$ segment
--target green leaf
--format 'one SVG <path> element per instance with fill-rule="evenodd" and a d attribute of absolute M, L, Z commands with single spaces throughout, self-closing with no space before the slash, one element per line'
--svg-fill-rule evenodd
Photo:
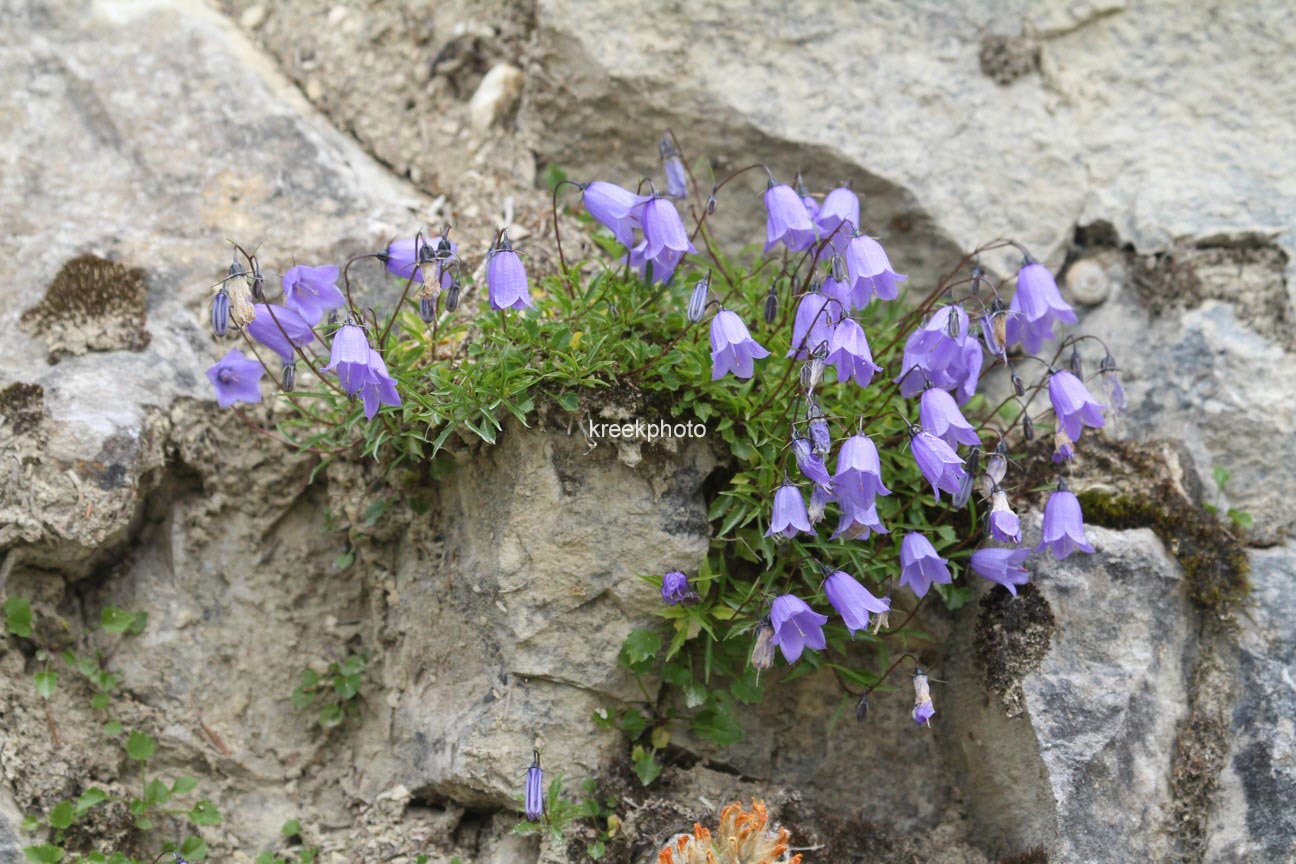
<path fill-rule="evenodd" d="M 192 791 L 197 788 L 199 781 L 195 778 L 191 776 L 182 776 L 175 780 L 170 790 L 172 795 L 182 795 Z"/>
<path fill-rule="evenodd" d="M 343 722 L 344 716 L 342 706 L 335 704 L 329 704 L 320 709 L 319 716 L 319 723 L 325 728 L 332 728 L 338 726 Z"/>
<path fill-rule="evenodd" d="M 1251 528 L 1253 524 L 1253 516 L 1248 512 L 1238 510 L 1234 508 L 1230 508 L 1227 513 L 1230 519 L 1240 528 L 1245 530 Z"/>
<path fill-rule="evenodd" d="M 1231 472 L 1223 467 L 1215 467 L 1212 472 L 1213 479 L 1218 489 L 1222 492 L 1231 478 Z"/>
<path fill-rule="evenodd" d="M 654 658 L 661 648 L 661 638 L 655 631 L 644 629 L 636 629 L 629 634 L 623 645 L 621 653 L 622 664 L 627 667 L 633 669 Z"/>
<path fill-rule="evenodd" d="M 96 787 L 90 787 L 83 792 L 76 801 L 75 808 L 76 817 L 83 815 L 95 806 L 108 799 L 107 793 Z"/>
<path fill-rule="evenodd" d="M 182 843 L 180 847 L 180 853 L 182 857 L 189 861 L 201 861 L 206 859 L 209 853 L 208 845 L 204 839 L 195 835 L 189 835 Z"/>
<path fill-rule="evenodd" d="M 695 734 L 722 747 L 737 743 L 744 738 L 744 733 L 741 727 L 731 715 L 716 708 L 708 708 L 698 713 L 694 718 L 692 724 L 692 729 Z"/>
<path fill-rule="evenodd" d="M 122 723 L 118 720 L 114 719 L 106 722 L 103 727 L 104 734 L 109 737 L 118 737 L 122 731 Z"/>
<path fill-rule="evenodd" d="M 202 799 L 195 803 L 188 813 L 189 818 L 195 825 L 204 826 L 212 826 L 221 824 L 222 820 L 220 812 L 210 800 Z"/>
<path fill-rule="evenodd" d="M 151 805 L 159 805 L 164 804 L 170 799 L 170 791 L 165 782 L 156 778 L 146 784 L 144 790 L 145 801 Z"/>
<path fill-rule="evenodd" d="M 301 832 L 301 828 L 299 820 L 295 819 L 290 819 L 284 823 L 280 830 L 282 835 L 289 838 L 299 836 Z"/>
<path fill-rule="evenodd" d="M 50 826 L 60 830 L 68 828 L 73 822 L 76 816 L 75 804 L 71 801 L 62 801 L 53 808 L 50 812 L 47 819 Z"/>
<path fill-rule="evenodd" d="M 101 611 L 101 627 L 107 634 L 119 634 L 126 633 L 134 625 L 136 616 L 116 606 L 108 606 Z"/>
<path fill-rule="evenodd" d="M 56 689 L 58 678 L 58 673 L 54 670 L 47 669 L 36 673 L 34 677 L 35 690 L 39 696 L 45 699 L 51 698 Z"/>
<path fill-rule="evenodd" d="M 33 623 L 33 617 L 28 601 L 20 597 L 11 597 L 6 600 L 3 607 L 5 615 L 7 632 L 26 639 L 31 635 Z"/>
<path fill-rule="evenodd" d="M 580 408 L 580 400 L 578 394 L 571 392 L 565 392 L 555 395 L 555 400 L 563 409 L 569 412 L 577 412 Z"/>
<path fill-rule="evenodd" d="M 65 853 L 63 849 L 49 844 L 42 844 L 38 846 L 25 847 L 23 851 L 25 859 L 32 864 L 58 864 L 64 857 Z"/>
<path fill-rule="evenodd" d="M 662 767 L 656 759 L 654 750 L 642 750 L 639 757 L 634 760 L 634 768 L 636 775 L 643 786 L 648 786 L 661 775 Z"/>
<path fill-rule="evenodd" d="M 156 742 L 150 735 L 133 729 L 129 734 L 125 747 L 128 756 L 135 761 L 143 762 L 150 758 L 156 750 Z"/>
<path fill-rule="evenodd" d="M 364 524 L 371 527 L 375 525 L 388 508 L 390 504 L 389 499 L 383 498 L 375 501 L 368 506 L 365 511 L 362 518 Z"/>

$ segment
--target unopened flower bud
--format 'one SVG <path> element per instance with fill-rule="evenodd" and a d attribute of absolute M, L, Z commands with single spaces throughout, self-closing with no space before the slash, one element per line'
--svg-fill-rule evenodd
<path fill-rule="evenodd" d="M 460 300 L 461 286 L 457 279 L 453 278 L 447 291 L 445 308 L 447 312 L 453 312 L 456 310 Z"/>
<path fill-rule="evenodd" d="M 973 297 L 978 296 L 982 283 L 985 279 L 985 271 L 980 264 L 976 264 L 972 267 L 971 274 L 970 292 Z"/>
<path fill-rule="evenodd" d="M 257 302 L 262 303 L 266 302 L 266 296 L 264 290 L 264 279 L 259 267 L 259 263 L 253 257 L 253 268 L 252 272 L 248 277 L 251 292 L 253 297 Z"/>
<path fill-rule="evenodd" d="M 1078 378 L 1083 378 L 1083 363 L 1077 348 L 1073 346 L 1069 359 L 1069 370 Z"/>
<path fill-rule="evenodd" d="M 1112 372 L 1117 370 L 1117 364 L 1114 356 L 1107 352 L 1100 364 L 1100 371 L 1104 372 Z"/>
<path fill-rule="evenodd" d="M 339 312 L 335 309 L 330 311 L 327 320 L 329 326 L 336 326 L 339 321 Z"/>
<path fill-rule="evenodd" d="M 845 283 L 847 280 L 847 272 L 844 260 L 841 255 L 834 255 L 831 260 L 831 268 L 832 278 L 838 283 Z"/>
<path fill-rule="evenodd" d="M 421 320 L 426 324 L 430 324 L 435 320 L 436 314 L 436 302 L 434 298 L 426 296 L 421 296 L 419 300 L 419 315 Z"/>
<path fill-rule="evenodd" d="M 763 318 L 766 324 L 773 324 L 778 315 L 778 297 L 776 287 L 772 285 L 768 293 L 764 302 Z"/>
<path fill-rule="evenodd" d="M 714 215 L 717 205 L 716 195 L 713 192 L 708 198 L 705 205 L 707 215 Z"/>
<path fill-rule="evenodd" d="M 1011 377 L 1011 382 L 1014 393 L 1017 397 L 1024 397 L 1025 393 L 1025 387 L 1021 377 L 1014 372 Z"/>
<path fill-rule="evenodd" d="M 213 299 L 211 305 L 211 323 L 214 334 L 218 337 L 224 337 L 228 329 L 230 310 L 230 299 L 227 291 L 223 285 Z"/>
<path fill-rule="evenodd" d="M 979 468 L 981 456 L 981 450 L 979 446 L 974 446 L 971 449 L 967 458 L 964 470 L 970 474 L 975 474 Z"/>
<path fill-rule="evenodd" d="M 953 505 L 956 509 L 964 507 L 970 498 L 973 484 L 973 475 L 968 473 L 963 473 L 960 479 L 958 488 L 953 497 Z"/>
<path fill-rule="evenodd" d="M 947 329 L 947 333 L 950 338 L 955 340 L 960 339 L 962 323 L 961 325 L 960 315 L 952 314 L 948 314 Z"/>
<path fill-rule="evenodd" d="M 695 285 L 687 307 L 687 318 L 692 323 L 699 323 L 705 315 L 709 291 L 709 278 L 703 277 Z"/>
<path fill-rule="evenodd" d="M 662 161 L 667 183 L 667 196 L 674 198 L 684 198 L 687 194 L 687 173 L 681 156 L 670 135 L 665 135 L 659 146 L 659 151 Z"/>
<path fill-rule="evenodd" d="M 1028 441 L 1033 440 L 1035 436 L 1034 425 L 1029 416 L 1022 416 L 1022 430 L 1024 439 Z"/>
<path fill-rule="evenodd" d="M 988 459 L 986 473 L 997 486 L 1002 483 L 1006 475 L 1007 465 L 1006 448 L 1001 444 L 993 455 Z"/>
<path fill-rule="evenodd" d="M 869 711 L 868 696 L 867 691 L 860 696 L 855 711 L 855 715 L 857 722 L 865 722 Z"/>
<path fill-rule="evenodd" d="M 283 365 L 281 384 L 282 388 L 285 392 L 292 392 L 295 388 L 297 374 L 296 361 L 290 361 Z"/>

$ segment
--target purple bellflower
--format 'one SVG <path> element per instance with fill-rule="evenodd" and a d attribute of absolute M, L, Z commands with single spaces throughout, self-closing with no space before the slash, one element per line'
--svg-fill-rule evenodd
<path fill-rule="evenodd" d="M 344 390 L 349 394 L 354 396 L 360 391 L 369 373 L 370 347 L 363 328 L 353 323 L 347 323 L 338 329 L 334 335 L 331 347 L 330 362 L 324 367 L 325 371 L 332 371 L 337 375 Z"/>
<path fill-rule="evenodd" d="M 673 570 L 666 573 L 663 577 L 661 591 L 662 601 L 669 605 L 676 605 L 683 602 L 687 605 L 691 599 L 696 601 L 697 595 L 690 588 L 687 576 L 679 570 Z"/>
<path fill-rule="evenodd" d="M 874 375 L 883 369 L 874 363 L 864 330 L 859 324 L 847 316 L 841 320 L 833 330 L 828 347 L 827 361 L 835 366 L 839 382 L 853 380 L 861 387 L 867 387 Z"/>
<path fill-rule="evenodd" d="M 911 333 L 906 342 L 901 374 L 895 381 L 901 385 L 901 395 L 910 399 L 929 385 L 946 390 L 956 390 L 959 404 L 966 403 L 975 392 L 983 359 L 980 343 L 969 335 L 969 321 L 966 312 L 960 306 L 954 305 L 940 308 L 922 325 Z M 950 335 L 952 329 L 956 335 Z"/>
<path fill-rule="evenodd" d="M 843 442 L 838 454 L 837 471 L 832 483 L 841 498 L 853 498 L 861 502 L 872 501 L 876 494 L 886 496 L 892 494 L 882 481 L 879 454 L 875 444 L 868 436 L 860 433 Z"/>
<path fill-rule="evenodd" d="M 668 268 L 672 273 L 683 254 L 697 253 L 696 247 L 690 242 L 682 220 L 674 204 L 667 198 L 655 197 L 648 199 L 639 209 L 639 216 L 644 236 L 645 245 L 642 253 L 644 260 L 654 262 L 654 266 L 670 264 Z"/>
<path fill-rule="evenodd" d="M 797 437 L 790 443 L 798 468 L 805 477 L 817 486 L 827 489 L 831 489 L 832 481 L 827 468 L 823 460 L 813 449 L 811 441 L 804 437 Z"/>
<path fill-rule="evenodd" d="M 1020 341 L 1028 354 L 1036 354 L 1040 349 L 1044 341 L 1054 338 L 1054 322 L 1073 324 L 1078 320 L 1073 310 L 1062 298 L 1053 276 L 1047 268 L 1027 256 L 1025 261 L 1017 276 L 1017 289 L 1010 304 L 1006 332 L 1007 343 L 1012 344 Z"/>
<path fill-rule="evenodd" d="M 448 286 L 453 277 L 444 264 L 457 253 L 457 244 L 441 236 L 428 237 L 404 238 L 392 242 L 388 247 L 385 254 L 387 270 L 397 276 L 408 279 L 412 277 L 415 284 L 424 283 L 424 268 L 435 261 L 442 289 Z"/>
<path fill-rule="evenodd" d="M 524 265 L 505 235 L 501 235 L 497 244 L 488 254 L 488 259 L 486 276 L 490 306 L 493 310 L 512 309 L 518 310 L 534 308 L 530 298 L 530 288 Z"/>
<path fill-rule="evenodd" d="M 901 573 L 899 584 L 909 586 L 917 597 L 924 597 L 932 584 L 951 584 L 952 578 L 947 563 L 924 536 L 918 533 L 908 533 L 902 540 L 900 553 Z"/>
<path fill-rule="evenodd" d="M 844 537 L 849 540 L 867 540 L 873 533 L 886 534 L 890 532 L 881 521 L 876 508 L 876 502 L 871 500 L 864 504 L 857 499 L 850 498 L 840 501 L 840 517 L 837 529 L 831 536 L 832 540 Z"/>
<path fill-rule="evenodd" d="M 767 213 L 767 242 L 763 250 L 768 253 L 781 241 L 789 251 L 802 251 L 810 248 L 816 240 L 816 231 L 803 201 L 792 188 L 784 184 L 775 184 L 772 179 L 763 197 Z"/>
<path fill-rule="evenodd" d="M 532 765 L 527 769 L 524 796 L 524 808 L 526 819 L 533 821 L 539 821 L 545 814 L 545 799 L 543 785 L 543 772 L 540 765 L 539 751 L 535 751 Z"/>
<path fill-rule="evenodd" d="M 657 259 L 646 258 L 647 240 L 640 240 L 640 242 L 631 248 L 623 261 L 627 262 L 631 268 L 637 271 L 647 280 L 651 268 L 651 282 L 655 284 L 661 284 L 669 282 L 679 264 L 683 259 L 685 253 L 668 249 L 663 250 Z"/>
<path fill-rule="evenodd" d="M 1061 370 L 1053 373 L 1050 378 L 1048 387 L 1049 395 L 1059 428 L 1063 430 L 1071 441 L 1078 441 L 1085 426 L 1100 428 L 1104 426 L 1104 406 L 1096 402 L 1083 382 L 1069 371 Z"/>
<path fill-rule="evenodd" d="M 292 309 L 277 305 L 255 304 L 256 315 L 247 326 L 247 333 L 258 342 L 277 354 L 286 363 L 293 362 L 295 354 L 294 346 L 304 345 L 314 341 L 315 335 L 310 323 L 300 314 Z"/>
<path fill-rule="evenodd" d="M 1021 531 L 1019 517 L 1011 510 L 1006 493 L 1002 489 L 996 488 L 992 494 L 992 501 L 990 513 L 988 519 L 988 529 L 991 537 L 998 542 L 1016 544 L 1021 543 Z"/>
<path fill-rule="evenodd" d="M 979 446 L 980 438 L 975 430 L 962 414 L 952 396 L 946 391 L 935 388 L 929 388 L 922 393 L 920 405 L 920 419 L 923 430 L 941 439 L 954 448 L 960 443 L 970 446 Z"/>
<path fill-rule="evenodd" d="M 333 265 L 313 267 L 298 265 L 289 269 L 282 278 L 285 305 L 299 314 L 310 327 L 317 324 L 325 313 L 345 305 L 345 297 L 336 284 L 340 269 Z"/>
<path fill-rule="evenodd" d="M 860 234 L 851 238 L 845 252 L 845 258 L 850 288 L 850 301 L 848 305 L 852 309 L 864 309 L 875 295 L 882 300 L 895 300 L 898 295 L 898 283 L 908 278 L 894 271 L 884 250 L 878 242 L 867 235 Z"/>
<path fill-rule="evenodd" d="M 953 495 L 958 495 L 966 473 L 963 467 L 964 462 L 945 441 L 924 430 L 912 435 L 910 441 L 911 451 L 918 466 L 924 477 L 932 486 L 935 497 L 939 502 L 941 490 Z"/>
<path fill-rule="evenodd" d="M 836 571 L 827 577 L 824 583 L 824 589 L 828 600 L 841 617 L 853 638 L 857 631 L 868 631 L 870 624 L 870 613 L 884 614 L 890 611 L 890 599 L 881 599 L 872 594 L 852 576 L 842 571 Z"/>
<path fill-rule="evenodd" d="M 1110 410 L 1117 414 L 1124 413 L 1127 407 L 1125 392 L 1119 378 L 1119 371 L 1114 357 L 1108 353 L 1101 362 L 1100 369 L 1106 396 Z"/>
<path fill-rule="evenodd" d="M 767 537 L 779 535 L 790 538 L 801 532 L 813 535 L 814 531 L 808 517 L 804 500 L 800 491 L 795 485 L 786 484 L 779 487 L 774 496 L 770 529 L 765 533 Z"/>
<path fill-rule="evenodd" d="M 822 629 L 828 620 L 827 616 L 814 612 L 804 601 L 792 594 L 784 594 L 775 599 L 771 605 L 770 620 L 773 631 L 772 645 L 778 647 L 789 664 L 796 663 L 806 647 L 816 650 L 826 650 L 826 641 Z"/>
<path fill-rule="evenodd" d="M 1076 551 L 1092 554 L 1095 549 L 1086 541 L 1081 507 L 1077 497 L 1067 489 L 1064 483 L 1060 482 L 1058 488 L 1050 496 L 1045 507 L 1043 522 L 1042 541 L 1036 548 L 1037 553 L 1047 547 L 1059 561 Z"/>
<path fill-rule="evenodd" d="M 828 193 L 820 207 L 812 217 L 822 237 L 831 237 L 832 248 L 843 250 L 860 226 L 860 203 L 858 195 L 848 187 L 839 187 Z"/>
<path fill-rule="evenodd" d="M 835 319 L 841 315 L 841 308 L 835 301 L 823 294 L 813 290 L 803 296 L 798 305 L 793 324 L 792 346 L 786 356 L 805 360 L 811 355 L 827 348 L 833 333 Z"/>
<path fill-rule="evenodd" d="M 710 330 L 711 351 L 713 363 L 712 380 L 718 380 L 731 372 L 740 379 L 751 378 L 754 373 L 754 360 L 768 357 L 770 352 L 754 340 L 740 317 L 732 311 L 721 309 L 712 319 Z"/>
<path fill-rule="evenodd" d="M 364 412 L 367 419 L 372 419 L 382 405 L 399 406 L 402 402 L 395 386 L 395 381 L 389 374 L 386 364 L 378 352 L 370 348 L 368 358 L 367 371 L 358 392 L 364 406 Z"/>
<path fill-rule="evenodd" d="M 1030 575 L 1022 564 L 1031 553 L 1030 548 L 984 547 L 973 552 L 969 561 L 971 569 L 980 576 L 1004 587 L 1015 597 L 1017 593 L 1017 586 L 1024 585 L 1029 581 Z"/>
<path fill-rule="evenodd" d="M 207 370 L 207 376 L 215 389 L 218 405 L 222 408 L 227 408 L 239 402 L 258 403 L 263 401 L 259 383 L 266 370 L 258 360 L 247 358 L 238 348 L 233 348 Z"/>
<path fill-rule="evenodd" d="M 594 181 L 583 187 L 583 201 L 586 209 L 592 217 L 611 231 L 619 243 L 629 248 L 633 247 L 635 230 L 640 224 L 636 214 L 649 199 L 609 182 Z"/>
<path fill-rule="evenodd" d="M 912 677 L 915 692 L 915 701 L 912 716 L 916 724 L 930 726 L 930 719 L 936 713 L 931 697 L 928 677 L 921 668 L 916 668 Z"/>

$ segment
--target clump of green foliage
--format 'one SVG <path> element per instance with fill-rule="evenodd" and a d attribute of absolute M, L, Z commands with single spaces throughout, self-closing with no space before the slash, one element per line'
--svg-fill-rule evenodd
<path fill-rule="evenodd" d="M 547 833 L 554 843 L 561 843 L 577 823 L 582 823 L 590 837 L 584 845 L 584 853 L 590 860 L 599 861 L 607 853 L 607 844 L 617 832 L 620 822 L 615 812 L 620 801 L 614 796 L 600 795 L 595 780 L 586 778 L 581 785 L 581 795 L 575 799 L 565 796 L 563 786 L 563 776 L 560 771 L 551 779 L 545 794 L 545 816 L 543 822 L 521 821 L 514 828 L 514 833 L 524 835 Z"/>
<path fill-rule="evenodd" d="M 323 674 L 307 669 L 302 671 L 299 684 L 292 693 L 292 703 L 299 709 L 316 709 L 318 724 L 326 730 L 340 725 L 359 710 L 359 698 L 368 656 L 362 652 L 349 655 L 342 660 L 330 663 Z"/>
<path fill-rule="evenodd" d="M 172 852 L 192 862 L 203 861 L 208 855 L 207 843 L 198 834 L 183 835 L 179 841 L 165 838 L 186 823 L 195 827 L 221 825 L 222 816 L 212 801 L 194 796 L 199 780 L 188 775 L 169 779 L 153 774 L 148 766 L 157 749 L 157 739 L 142 729 L 125 729 L 113 711 L 112 697 L 122 683 L 121 675 L 105 669 L 102 650 L 79 653 L 70 648 L 57 655 L 64 668 L 83 678 L 91 692 L 89 707 L 102 717 L 104 737 L 120 746 L 127 760 L 123 784 L 133 783 L 139 792 L 115 796 L 96 786 L 87 786 L 75 797 L 57 802 L 44 814 L 26 816 L 22 827 L 29 833 L 45 832 L 46 841 L 24 847 L 24 858 L 31 864 L 141 864 L 124 852 L 116 850 L 75 851 L 69 847 L 71 830 L 91 817 L 96 810 L 116 804 L 124 807 L 135 830 L 142 835 L 140 846 L 160 846 L 161 854 Z M 147 628 L 147 614 L 109 606 L 102 611 L 99 628 L 105 636 L 119 638 L 138 636 Z M 32 642 L 37 638 L 34 613 L 25 597 L 8 597 L 3 605 L 7 634 Z M 32 684 L 37 695 L 48 703 L 60 685 L 59 669 L 50 650 L 37 644 L 33 656 L 37 665 Z M 51 729 L 57 722 L 51 713 Z"/>

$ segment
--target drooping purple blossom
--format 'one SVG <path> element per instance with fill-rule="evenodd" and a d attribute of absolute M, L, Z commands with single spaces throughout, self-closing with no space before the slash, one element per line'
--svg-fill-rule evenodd
<path fill-rule="evenodd" d="M 366 419 L 372 419 L 382 405 L 399 406 L 403 403 L 395 386 L 395 381 L 389 374 L 382 356 L 370 347 L 366 372 L 358 392 L 363 403 Z"/>
<path fill-rule="evenodd" d="M 1017 586 L 1024 585 L 1029 581 L 1030 575 L 1022 564 L 1031 553 L 1030 548 L 984 547 L 973 552 L 969 562 L 971 569 L 979 576 L 1003 586 L 1015 597 L 1017 593 Z"/>
<path fill-rule="evenodd" d="M 966 419 L 950 394 L 942 389 L 929 388 L 923 392 L 920 403 L 920 420 L 923 430 L 941 439 L 954 448 L 960 443 L 970 446 L 980 445 L 980 439 L 976 431 Z"/>
<path fill-rule="evenodd" d="M 821 237 L 830 238 L 832 246 L 839 250 L 843 249 L 860 226 L 860 203 L 858 195 L 848 187 L 838 187 L 827 194 L 822 204 L 812 218 L 819 230 Z"/>
<path fill-rule="evenodd" d="M 921 726 L 930 726 L 930 718 L 936 714 L 930 693 L 929 678 L 920 668 L 915 670 L 912 679 L 915 691 L 915 701 L 912 716 L 915 723 Z"/>
<path fill-rule="evenodd" d="M 813 534 L 814 532 L 809 520 L 804 500 L 800 491 L 795 485 L 783 484 L 775 493 L 772 508 L 771 525 L 765 536 L 781 536 L 789 539 L 799 533 Z"/>
<path fill-rule="evenodd" d="M 722 308 L 712 319 L 710 330 L 710 338 L 713 367 L 712 380 L 718 380 L 731 372 L 739 379 L 751 378 L 754 373 L 754 360 L 769 357 L 769 352 L 752 338 L 746 326 L 737 314 Z"/>
<path fill-rule="evenodd" d="M 884 614 L 890 610 L 890 600 L 876 597 L 852 576 L 842 571 L 837 571 L 830 574 L 824 582 L 824 588 L 828 601 L 841 617 L 852 637 L 859 631 L 868 631 L 870 624 L 870 614 Z"/>
<path fill-rule="evenodd" d="M 867 387 L 874 375 L 883 369 L 874 363 L 864 329 L 856 322 L 848 317 L 842 319 L 833 329 L 828 347 L 827 362 L 833 364 L 836 368 L 838 380 L 844 382 L 852 379 L 861 387 Z"/>
<path fill-rule="evenodd" d="M 1119 372 L 1115 359 L 1108 353 L 1101 362 L 1100 368 L 1106 397 L 1109 408 L 1114 414 L 1121 414 L 1125 412 L 1127 405 L 1125 393 L 1119 377 Z"/>
<path fill-rule="evenodd" d="M 789 664 L 795 663 L 807 647 L 813 650 L 826 650 L 826 640 L 821 627 L 828 622 L 827 616 L 814 612 L 804 601 L 792 594 L 784 594 L 775 599 L 771 605 L 770 622 L 773 629 L 772 644 L 778 647 Z"/>
<path fill-rule="evenodd" d="M 691 593 L 687 576 L 679 570 L 673 570 L 664 574 L 660 593 L 663 601 L 669 605 L 676 605 L 687 600 Z"/>
<path fill-rule="evenodd" d="M 317 266 L 298 265 L 289 269 L 282 278 L 285 305 L 299 314 L 310 327 L 316 325 L 326 313 L 345 305 L 346 301 L 342 292 L 337 286 L 339 268 L 333 265 Z"/>
<path fill-rule="evenodd" d="M 683 255 L 697 252 L 695 246 L 690 242 L 682 220 L 676 207 L 671 200 L 660 197 L 652 197 L 639 208 L 639 217 L 644 236 L 643 260 L 654 262 L 654 270 L 660 266 L 673 272 Z"/>
<path fill-rule="evenodd" d="M 443 236 L 404 238 L 391 242 L 385 253 L 386 268 L 389 272 L 406 279 L 412 278 L 415 284 L 424 283 L 424 269 L 430 265 L 434 265 L 441 288 L 447 288 L 453 276 L 445 265 L 457 255 L 457 244 Z"/>
<path fill-rule="evenodd" d="M 845 258 L 851 292 L 849 306 L 853 310 L 864 309 L 875 295 L 882 300 L 895 300 L 898 295 L 898 284 L 908 277 L 894 271 L 884 250 L 878 242 L 867 235 L 859 234 L 851 239 L 845 250 Z"/>
<path fill-rule="evenodd" d="M 952 578 L 947 563 L 923 535 L 915 532 L 907 534 L 902 540 L 900 552 L 901 574 L 898 584 L 910 587 L 916 596 L 923 598 L 933 584 L 951 584 Z"/>
<path fill-rule="evenodd" d="M 1010 304 L 1006 330 L 1007 344 L 1021 342 L 1027 354 L 1036 354 L 1040 349 L 1044 341 L 1054 338 L 1054 324 L 1058 322 L 1068 324 L 1076 324 L 1077 318 L 1073 310 L 1062 298 L 1053 276 L 1046 267 L 1027 256 L 1025 263 L 1018 273 L 1016 291 Z"/>
<path fill-rule="evenodd" d="M 932 486 L 935 497 L 939 502 L 941 490 L 953 495 L 958 494 L 966 473 L 963 467 L 964 462 L 945 441 L 925 431 L 921 431 L 911 436 L 910 443 L 911 451 L 918 466 L 924 477 Z"/>
<path fill-rule="evenodd" d="M 330 362 L 324 368 L 335 373 L 338 377 L 342 387 L 349 395 L 356 395 L 364 384 L 369 371 L 370 347 L 363 328 L 353 323 L 347 323 L 338 329 L 334 335 L 331 347 Z"/>
<path fill-rule="evenodd" d="M 791 448 L 798 468 L 805 477 L 813 483 L 826 489 L 831 488 L 832 482 L 829 472 L 821 456 L 814 452 L 811 441 L 804 437 L 795 437 L 791 443 Z"/>
<path fill-rule="evenodd" d="M 860 433 L 844 441 L 839 451 L 833 484 L 839 498 L 851 498 L 861 502 L 871 502 L 876 495 L 887 496 L 891 494 L 881 478 L 880 458 L 875 444 L 867 435 Z"/>
<path fill-rule="evenodd" d="M 792 188 L 784 184 L 774 184 L 772 180 L 764 195 L 764 201 L 767 212 L 767 241 L 765 245 L 765 253 L 771 250 L 781 241 L 790 252 L 807 250 L 816 241 L 816 231 L 803 201 Z"/>
<path fill-rule="evenodd" d="M 1058 560 L 1065 559 L 1074 552 L 1079 551 L 1091 554 L 1095 551 L 1085 538 L 1082 510 L 1077 497 L 1060 483 L 1058 489 L 1051 493 L 1045 507 L 1041 542 L 1036 548 L 1037 553 L 1047 547 Z"/>
<path fill-rule="evenodd" d="M 519 310 L 534 308 L 530 298 L 530 286 L 522 260 L 513 249 L 506 236 L 502 235 L 498 242 L 488 255 L 486 275 L 490 307 L 494 310 L 511 309 Z"/>
<path fill-rule="evenodd" d="M 805 359 L 811 355 L 826 349 L 832 336 L 835 321 L 841 315 L 841 308 L 836 302 L 817 291 L 810 291 L 803 296 L 799 303 L 794 317 L 792 341 L 791 346 L 786 356 L 790 358 Z"/>
<path fill-rule="evenodd" d="M 991 537 L 998 542 L 1016 544 L 1021 543 L 1021 531 L 1019 518 L 1010 507 L 1006 493 L 1001 489 L 995 489 L 992 495 L 991 511 L 988 517 L 988 529 Z"/>
<path fill-rule="evenodd" d="M 583 187 L 583 201 L 586 209 L 592 217 L 611 231 L 619 243 L 629 248 L 635 246 L 634 235 L 639 223 L 637 212 L 649 199 L 615 184 L 603 181 L 594 181 Z"/>
<path fill-rule="evenodd" d="M 667 249 L 663 250 L 657 259 L 646 258 L 647 240 L 640 240 L 640 242 L 631 248 L 623 260 L 628 263 L 631 268 L 639 272 L 646 281 L 651 273 L 651 282 L 655 284 L 663 284 L 669 282 L 679 264 L 683 259 L 685 253 Z"/>
<path fill-rule="evenodd" d="M 843 502 L 839 501 L 840 515 L 838 527 L 831 536 L 832 539 L 867 540 L 873 533 L 886 534 L 890 532 L 882 522 L 877 512 L 875 500 L 864 504 L 857 499 L 853 498 Z"/>
<path fill-rule="evenodd" d="M 895 379 L 904 397 L 911 398 L 928 386 L 957 391 L 959 404 L 966 403 L 975 392 L 984 355 L 979 342 L 970 336 L 968 316 L 960 306 L 953 305 L 940 308 L 922 325 L 911 333 L 906 342 L 900 376 Z"/>
<path fill-rule="evenodd" d="M 277 354 L 287 364 L 294 360 L 295 353 L 294 346 L 309 344 L 315 337 L 311 324 L 298 312 L 283 306 L 264 304 L 255 304 L 255 318 L 247 326 L 247 333 L 258 342 Z"/>
<path fill-rule="evenodd" d="M 247 357 L 237 348 L 232 348 L 228 353 L 209 368 L 206 373 L 215 390 L 218 404 L 221 408 L 227 408 L 239 402 L 256 403 L 263 401 L 259 383 L 265 369 L 259 361 Z"/>
<path fill-rule="evenodd" d="M 683 198 L 687 196 L 687 172 L 682 157 L 671 136 L 667 133 L 660 142 L 659 150 L 667 183 L 667 196 L 674 198 Z"/>
<path fill-rule="evenodd" d="M 1050 376 L 1048 388 L 1050 400 L 1059 426 L 1073 442 L 1079 440 L 1085 426 L 1100 428 L 1105 425 L 1103 414 L 1105 407 L 1094 400 L 1088 389 L 1081 380 L 1067 370 L 1058 370 Z"/>
<path fill-rule="evenodd" d="M 534 754 L 533 763 L 527 771 L 526 776 L 524 795 L 524 808 L 526 819 L 533 821 L 539 821 L 545 814 L 545 799 L 543 785 L 543 772 L 540 766 L 540 760 L 538 750 Z"/>

